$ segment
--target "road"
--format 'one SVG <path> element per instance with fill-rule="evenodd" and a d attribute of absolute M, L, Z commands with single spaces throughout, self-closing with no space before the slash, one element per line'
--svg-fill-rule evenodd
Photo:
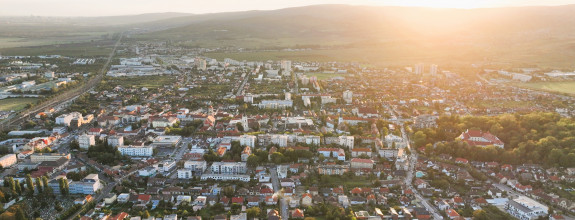
<path fill-rule="evenodd" d="M 245 85 L 248 81 L 250 77 L 251 73 L 247 73 L 245 77 L 244 76 L 244 80 L 238 89 L 237 93 L 236 91 L 236 96 L 239 96 L 244 94 L 242 93 Z"/>
<path fill-rule="evenodd" d="M 411 145 L 409 139 L 409 137 L 406 132 L 404 126 L 400 124 L 400 129 L 402 137 L 407 143 L 407 148 L 410 150 L 411 154 L 409 158 L 410 163 L 408 168 L 407 175 L 404 182 L 407 187 L 413 191 L 415 197 L 420 203 L 422 205 L 427 209 L 433 217 L 433 219 L 444 219 L 439 213 L 440 213 L 435 206 L 431 205 L 428 200 L 421 195 L 418 190 L 415 189 L 412 184 L 415 171 L 415 164 L 417 163 L 417 159 L 418 155 L 416 151 L 411 149 Z M 399 119 L 396 110 L 392 107 L 388 107 L 384 105 L 384 107 L 388 109 L 392 116 Z"/>
<path fill-rule="evenodd" d="M 277 168 L 276 166 L 268 167 L 268 169 L 272 170 L 270 172 L 272 184 L 275 193 L 280 192 L 281 188 L 278 177 L 277 172 Z M 280 201 L 280 214 L 283 220 L 284 219 L 289 219 L 289 209 L 287 200 L 281 196 Z"/>

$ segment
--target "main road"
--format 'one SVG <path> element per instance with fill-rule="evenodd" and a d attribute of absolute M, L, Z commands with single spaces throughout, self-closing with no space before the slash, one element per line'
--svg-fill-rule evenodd
<path fill-rule="evenodd" d="M 417 159 L 418 155 L 416 150 L 412 150 L 408 135 L 403 125 L 401 123 L 400 128 L 402 137 L 407 144 L 407 149 L 409 149 L 411 153 L 409 157 L 409 166 L 405 180 L 405 184 L 408 188 L 412 190 L 417 200 L 419 200 L 422 205 L 430 212 L 434 219 L 443 219 L 436 207 L 430 204 L 428 200 L 421 195 L 418 190 L 415 189 L 412 184 L 415 171 L 415 164 L 417 163 Z M 387 108 L 391 115 L 399 120 L 398 115 L 395 109 L 391 106 L 383 106 Z"/>

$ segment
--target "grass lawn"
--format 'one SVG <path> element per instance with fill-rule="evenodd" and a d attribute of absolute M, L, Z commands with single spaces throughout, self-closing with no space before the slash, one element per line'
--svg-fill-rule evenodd
<path fill-rule="evenodd" d="M 0 100 L 0 111 L 9 111 L 13 110 L 15 111 L 19 111 L 25 108 L 27 104 L 36 103 L 38 100 L 38 98 L 6 98 L 8 99 L 4 99 Z"/>
<path fill-rule="evenodd" d="M 575 95 L 575 81 L 568 81 L 564 82 L 542 82 L 524 83 L 516 84 L 517 86 L 538 90 L 542 90 L 552 92 L 562 93 L 566 94 Z"/>

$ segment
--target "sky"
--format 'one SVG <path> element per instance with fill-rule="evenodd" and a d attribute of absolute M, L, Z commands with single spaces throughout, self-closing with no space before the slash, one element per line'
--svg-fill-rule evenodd
<path fill-rule="evenodd" d="M 575 0 L 207 0 L 94 0 L 0 0 L 0 16 L 56 16 L 73 17 L 126 15 L 167 12 L 179 12 L 199 14 L 236 11 L 259 10 L 269 10 L 301 6 L 323 4 L 340 4 L 386 6 L 414 6 L 444 8 L 477 8 L 508 7 L 575 4 Z"/>

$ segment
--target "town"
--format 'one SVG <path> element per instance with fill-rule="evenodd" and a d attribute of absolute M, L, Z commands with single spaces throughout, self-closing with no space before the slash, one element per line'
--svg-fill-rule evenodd
<path fill-rule="evenodd" d="M 4 186 L 0 195 L 5 212 L 1 216 L 50 219 L 369 219 L 534 219 L 541 217 L 564 219 L 575 211 L 575 152 L 560 148 L 573 142 L 573 97 L 509 86 L 506 82 L 532 80 L 532 74 L 499 72 L 477 66 L 474 70 L 445 69 L 435 64 L 382 69 L 362 67 L 359 63 L 274 61 L 238 61 L 228 58 L 220 60 L 203 56 L 200 49 L 187 50 L 185 55 L 169 55 L 177 48 L 158 42 L 121 43 L 121 55 L 113 59 L 100 84 L 71 100 L 26 116 L 21 126 L 6 126 L 0 144 L 4 155 L 0 159 Z M 4 79 L 3 96 L 9 99 L 37 99 L 71 89 L 95 76 L 104 59 L 72 58 L 55 55 L 34 57 L 4 56 L 0 61 L 8 75 Z M 2 113 L 5 120 L 19 118 L 17 110 Z M 543 79 L 558 76 L 545 73 L 536 76 Z M 532 151 L 534 145 L 544 146 L 544 150 Z M 533 124 L 546 123 L 545 128 L 535 128 Z M 466 71 L 474 74 L 462 74 L 457 71 Z"/>

